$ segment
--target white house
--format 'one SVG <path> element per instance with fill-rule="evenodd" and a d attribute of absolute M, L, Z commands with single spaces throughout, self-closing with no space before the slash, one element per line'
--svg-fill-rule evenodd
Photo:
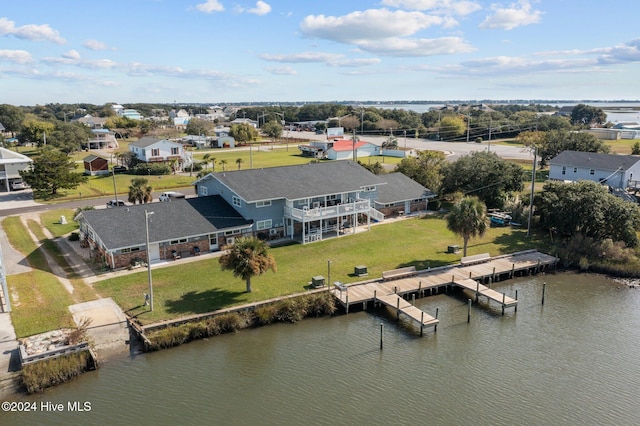
<path fill-rule="evenodd" d="M 630 186 L 635 186 L 635 182 L 640 180 L 640 156 L 607 154 L 573 151 L 564 151 L 549 161 L 550 167 L 549 178 L 553 180 L 573 181 L 587 180 L 604 183 L 614 188 L 626 189 Z"/>
<path fill-rule="evenodd" d="M 178 159 L 177 165 L 180 170 L 192 164 L 192 156 L 186 152 L 183 145 L 179 143 L 169 141 L 165 139 L 161 139 L 150 137 L 144 137 L 137 141 L 130 144 L 129 147 L 130 151 L 134 153 L 137 159 L 143 162 L 149 163 L 154 162 L 171 162 Z"/>
<path fill-rule="evenodd" d="M 338 141 L 329 142 L 329 147 L 326 152 L 326 157 L 331 160 L 339 160 L 352 159 L 354 160 L 358 158 L 380 155 L 380 147 L 374 144 L 368 142 L 362 141 L 353 142 L 352 140 L 336 140 Z"/>
<path fill-rule="evenodd" d="M 9 191 L 10 183 L 15 180 L 21 179 L 19 172 L 28 168 L 29 168 L 33 161 L 28 157 L 22 154 L 0 147 L 0 191 Z"/>

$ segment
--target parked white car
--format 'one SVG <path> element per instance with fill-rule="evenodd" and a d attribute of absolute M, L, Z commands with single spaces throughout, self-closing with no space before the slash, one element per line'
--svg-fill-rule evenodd
<path fill-rule="evenodd" d="M 11 190 L 15 191 L 16 190 L 22 190 L 27 188 L 27 186 L 22 180 L 18 179 L 11 182 Z"/>
<path fill-rule="evenodd" d="M 170 201 L 173 199 L 184 198 L 185 198 L 185 194 L 183 194 L 179 192 L 171 191 L 170 191 L 162 193 L 159 197 L 159 201 L 163 202 Z"/>

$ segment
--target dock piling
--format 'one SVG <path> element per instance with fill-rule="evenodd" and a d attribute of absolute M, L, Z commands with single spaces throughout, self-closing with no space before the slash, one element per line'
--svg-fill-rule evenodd
<path fill-rule="evenodd" d="M 471 305 L 471 301 L 472 303 L 471 299 L 468 299 L 468 310 L 467 323 L 470 323 L 470 317 Z"/>
<path fill-rule="evenodd" d="M 506 297 L 504 292 L 501 294 L 503 295 L 502 302 L 502 316 L 504 316 L 505 308 L 505 297 Z"/>
<path fill-rule="evenodd" d="M 518 300 L 518 291 L 516 288 L 515 293 L 515 297 L 516 303 Z M 517 302 L 515 306 L 514 308 L 514 312 L 517 312 L 518 306 L 518 305 Z"/>
<path fill-rule="evenodd" d="M 435 319 L 438 319 L 439 309 L 440 308 L 436 308 Z M 438 326 L 437 322 L 434 326 L 434 332 L 437 332 L 437 324 Z"/>
<path fill-rule="evenodd" d="M 383 348 L 383 334 L 384 324 L 382 323 L 380 323 L 380 350 L 384 349 Z"/>
<path fill-rule="evenodd" d="M 543 282 L 542 295 L 542 299 L 541 304 L 544 305 L 545 299 L 545 292 L 546 284 L 547 283 Z"/>
<path fill-rule="evenodd" d="M 420 330 L 420 334 L 421 338 L 423 336 L 424 320 L 424 312 L 422 312 L 421 315 L 421 321 Z"/>
<path fill-rule="evenodd" d="M 480 285 L 478 281 L 477 284 L 476 293 L 475 295 L 476 303 L 478 303 L 479 297 L 479 285 Z"/>

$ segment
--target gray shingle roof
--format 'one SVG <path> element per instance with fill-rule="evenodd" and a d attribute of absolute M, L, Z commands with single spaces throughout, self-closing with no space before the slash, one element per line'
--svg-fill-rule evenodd
<path fill-rule="evenodd" d="M 548 164 L 561 166 L 582 167 L 592 169 L 616 171 L 619 167 L 623 171 L 628 169 L 640 161 L 640 156 L 608 154 L 574 151 L 563 151 L 551 160 Z"/>
<path fill-rule="evenodd" d="M 351 161 L 332 161 L 299 165 L 259 169 L 241 170 L 213 173 L 213 176 L 236 193 L 247 202 L 275 199 L 287 199 L 292 200 L 322 196 L 331 194 L 351 192 L 359 190 L 366 186 L 381 185 L 385 183 L 384 178 L 375 175 L 363 167 Z"/>
<path fill-rule="evenodd" d="M 384 204 L 388 204 L 411 200 L 420 199 L 424 197 L 432 197 L 436 195 L 433 192 L 405 175 L 401 173 L 397 172 L 382 175 L 381 177 L 386 180 L 387 184 L 379 187 L 378 192 L 378 197 L 375 203 Z"/>
<path fill-rule="evenodd" d="M 149 217 L 149 235 L 150 243 L 207 234 L 220 230 L 239 227 L 252 224 L 252 221 L 243 219 L 221 196 L 212 196 L 173 200 L 169 202 L 162 202 L 96 210 L 89 210 L 82 212 L 82 216 L 98 235 L 108 250 L 139 245 L 146 243 L 145 218 L 145 210 L 155 213 Z"/>
<path fill-rule="evenodd" d="M 137 141 L 130 143 L 130 146 L 134 146 L 144 148 L 154 144 L 164 139 L 162 139 L 150 137 L 143 137 Z"/>

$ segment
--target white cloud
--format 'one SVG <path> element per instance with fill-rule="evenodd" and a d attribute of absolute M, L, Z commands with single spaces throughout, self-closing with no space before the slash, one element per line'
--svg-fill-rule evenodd
<path fill-rule="evenodd" d="M 288 66 L 280 66 L 278 67 L 266 67 L 265 70 L 273 74 L 278 75 L 294 75 L 298 73 L 292 68 Z"/>
<path fill-rule="evenodd" d="M 419 31 L 435 25 L 452 26 L 458 24 L 454 19 L 428 15 L 421 12 L 391 11 L 387 9 L 370 9 L 362 12 L 357 11 L 341 17 L 318 15 L 312 15 L 305 17 L 301 24 L 300 28 L 303 34 L 310 37 L 314 37 L 336 41 L 342 43 L 352 43 L 357 44 L 362 41 L 378 40 L 393 37 L 400 37 L 412 35 Z"/>
<path fill-rule="evenodd" d="M 434 39 L 413 39 L 391 38 L 382 41 L 362 42 L 358 45 L 362 50 L 381 55 L 390 56 L 413 57 L 454 54 L 459 53 L 467 53 L 476 50 L 461 38 L 457 37 L 443 37 Z"/>
<path fill-rule="evenodd" d="M 61 55 L 65 58 L 72 59 L 76 60 L 81 58 L 80 53 L 73 49 Z"/>
<path fill-rule="evenodd" d="M 0 36 L 4 36 L 11 35 L 17 38 L 33 41 L 48 41 L 60 44 L 66 43 L 65 39 L 61 37 L 58 31 L 52 29 L 48 24 L 38 25 L 30 24 L 16 27 L 14 22 L 4 17 L 0 19 Z"/>
<path fill-rule="evenodd" d="M 266 61 L 274 62 L 289 63 L 319 63 L 334 62 L 344 57 L 344 55 L 340 54 L 317 52 L 300 52 L 302 53 L 290 54 L 263 54 L 259 56 Z"/>
<path fill-rule="evenodd" d="M 217 0 L 208 0 L 203 3 L 198 4 L 194 7 L 198 10 L 205 13 L 220 12 L 224 10 L 224 6 Z"/>
<path fill-rule="evenodd" d="M 528 0 L 519 0 L 518 3 L 513 3 L 508 7 L 504 8 L 494 3 L 491 7 L 495 14 L 487 17 L 480 25 L 481 29 L 498 29 L 511 30 L 518 27 L 538 23 L 541 19 L 542 12 L 538 10 L 533 10 Z"/>
<path fill-rule="evenodd" d="M 436 0 L 382 0 L 381 4 L 387 6 L 405 9 L 418 10 L 431 10 L 437 13 L 459 15 L 467 15 L 481 9 L 481 5 L 474 1 Z"/>
<path fill-rule="evenodd" d="M 102 50 L 109 50 L 109 47 L 104 43 L 97 40 L 89 39 L 84 42 L 83 46 L 88 49 L 91 50 L 97 51 Z"/>
<path fill-rule="evenodd" d="M 33 62 L 33 60 L 30 53 L 24 50 L 0 50 L 0 61 L 6 61 L 19 64 L 28 64 Z"/>
<path fill-rule="evenodd" d="M 328 63 L 329 65 L 350 68 L 357 68 L 366 67 L 380 63 L 382 61 L 378 58 L 362 58 L 358 59 L 346 59 L 340 60 L 333 62 Z"/>
<path fill-rule="evenodd" d="M 256 2 L 255 7 L 247 9 L 237 6 L 236 10 L 241 13 L 244 12 L 253 14 L 261 16 L 270 13 L 272 9 L 270 5 L 263 1 L 261 0 Z"/>

